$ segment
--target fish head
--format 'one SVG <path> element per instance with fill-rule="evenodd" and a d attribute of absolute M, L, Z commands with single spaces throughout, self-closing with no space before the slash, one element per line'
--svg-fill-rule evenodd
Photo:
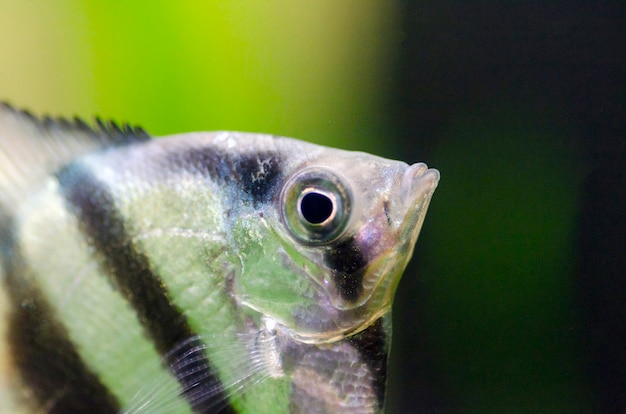
<path fill-rule="evenodd" d="M 272 272 L 265 277 L 257 277 L 241 290 L 244 304 L 276 320 L 291 330 L 293 335 L 308 343 L 333 342 L 363 330 L 389 311 L 399 280 L 410 259 L 431 198 L 439 179 L 439 172 L 421 163 L 411 165 L 362 153 L 314 147 L 306 155 L 287 164 L 270 207 L 265 212 L 263 221 L 268 230 L 263 251 L 256 263 L 247 265 L 248 270 L 258 276 L 260 272 Z"/>

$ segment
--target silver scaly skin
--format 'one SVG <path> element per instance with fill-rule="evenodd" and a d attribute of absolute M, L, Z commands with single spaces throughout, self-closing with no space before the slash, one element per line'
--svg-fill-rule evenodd
<path fill-rule="evenodd" d="M 387 357 L 391 338 L 391 306 L 397 284 L 410 258 L 440 174 L 422 163 L 410 165 L 362 153 L 337 150 L 286 138 L 233 132 L 191 133 L 152 139 L 141 129 L 98 121 L 93 128 L 78 120 L 39 119 L 1 103 L 0 120 L 0 412 L 65 413 L 381 413 L 384 408 Z"/>

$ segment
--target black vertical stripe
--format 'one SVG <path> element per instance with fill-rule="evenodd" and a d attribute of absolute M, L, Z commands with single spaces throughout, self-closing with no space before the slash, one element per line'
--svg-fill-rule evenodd
<path fill-rule="evenodd" d="M 104 184 L 100 182 L 85 168 L 75 164 L 61 170 L 57 176 L 70 209 L 78 218 L 83 232 L 98 253 L 102 269 L 114 287 L 119 290 L 134 309 L 146 333 L 162 356 L 166 357 L 170 351 L 188 338 L 196 336 L 182 311 L 171 302 L 163 282 L 152 270 L 148 258 L 141 252 L 137 250 L 126 230 L 122 216 L 116 208 L 113 197 Z M 176 376 L 185 393 L 196 392 L 201 387 L 210 388 L 214 400 L 228 401 L 220 381 L 215 375 L 204 352 L 203 354 L 204 364 L 190 376 Z M 194 408 L 197 412 L 217 412 L 201 405 Z M 234 413 L 233 407 L 227 404 L 221 412 Z"/>
<path fill-rule="evenodd" d="M 28 274 L 13 239 L 14 232 L 7 226 L 0 227 L 0 237 L 4 268 L 6 275 L 5 281 L 10 300 L 10 312 L 8 322 L 7 340 L 12 359 L 24 384 L 32 391 L 36 404 L 51 414 L 79 414 L 87 412 L 97 414 L 113 414 L 119 412 L 120 408 L 118 401 L 89 369 L 81 358 L 69 337 L 67 330 L 61 323 Z"/>
<path fill-rule="evenodd" d="M 374 384 L 373 384 L 378 402 L 379 408 L 383 409 L 385 398 L 386 376 L 388 349 L 388 339 L 387 335 L 391 332 L 390 328 L 386 333 L 384 325 L 385 321 L 384 318 L 380 318 L 366 329 L 355 335 L 346 338 L 347 341 L 359 351 L 362 359 L 369 367 L 374 377 Z"/>
<path fill-rule="evenodd" d="M 354 238 L 350 237 L 335 244 L 328 247 L 328 249 L 325 253 L 325 261 L 331 270 L 333 280 L 342 298 L 349 302 L 354 302 L 359 298 L 363 290 L 362 284 L 365 268 L 367 262 L 364 257 Z"/>

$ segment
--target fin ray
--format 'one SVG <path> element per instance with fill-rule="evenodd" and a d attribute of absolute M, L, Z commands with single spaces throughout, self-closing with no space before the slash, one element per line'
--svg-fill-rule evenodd
<path fill-rule="evenodd" d="M 16 109 L 8 103 L 0 102 L 0 204 L 11 211 L 15 210 L 21 201 L 50 174 L 65 164 L 82 155 L 111 146 L 123 145 L 148 140 L 149 136 L 143 129 L 125 124 L 120 126 L 112 121 L 105 121 L 97 117 L 93 127 L 78 118 L 71 120 L 47 116 L 39 118 L 26 111 Z"/>

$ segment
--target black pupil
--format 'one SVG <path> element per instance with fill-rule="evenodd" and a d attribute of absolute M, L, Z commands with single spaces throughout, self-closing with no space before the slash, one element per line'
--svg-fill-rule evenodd
<path fill-rule="evenodd" d="M 311 192 L 304 196 L 301 201 L 300 209 L 304 218 L 311 224 L 318 224 L 323 222 L 329 218 L 333 211 L 333 204 L 330 198 L 323 194 Z"/>

